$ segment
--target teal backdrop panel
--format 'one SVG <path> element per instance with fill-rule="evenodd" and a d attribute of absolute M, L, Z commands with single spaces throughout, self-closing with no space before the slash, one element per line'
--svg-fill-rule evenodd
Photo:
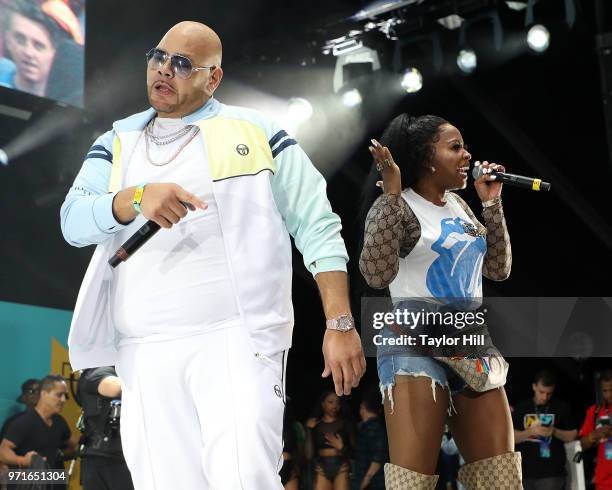
<path fill-rule="evenodd" d="M 35 306 L 4 302 L 0 302 L 0 424 L 4 421 L 6 417 L 23 409 L 23 405 L 16 402 L 22 382 L 29 378 L 41 378 L 49 373 L 51 361 L 51 341 L 53 337 L 67 349 L 67 341 L 72 312 Z"/>

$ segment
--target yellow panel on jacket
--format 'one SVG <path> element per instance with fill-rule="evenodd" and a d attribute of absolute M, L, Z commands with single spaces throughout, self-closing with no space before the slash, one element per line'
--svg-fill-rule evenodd
<path fill-rule="evenodd" d="M 261 128 L 247 121 L 217 116 L 197 123 L 203 134 L 208 154 L 208 159 L 211 177 L 214 182 L 234 177 L 258 174 L 264 170 L 268 170 L 274 173 L 276 170 L 267 136 Z"/>
<path fill-rule="evenodd" d="M 117 192 L 121 190 L 121 180 L 122 176 L 121 169 L 121 143 L 118 136 L 116 135 L 114 136 L 112 149 L 113 159 L 109 184 L 109 192 Z"/>

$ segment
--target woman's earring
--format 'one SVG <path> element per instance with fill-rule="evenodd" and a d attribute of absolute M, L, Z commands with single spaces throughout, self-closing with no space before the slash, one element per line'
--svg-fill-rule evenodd
<path fill-rule="evenodd" d="M 434 173 L 436 172 L 436 168 L 433 166 L 431 166 L 431 172 Z"/>

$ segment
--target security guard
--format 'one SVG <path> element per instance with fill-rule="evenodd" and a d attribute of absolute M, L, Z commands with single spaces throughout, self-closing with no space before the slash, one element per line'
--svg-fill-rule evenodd
<path fill-rule="evenodd" d="M 130 473 L 123 455 L 120 434 L 121 394 L 122 389 L 120 380 L 117 376 L 114 367 L 100 367 L 93 369 L 86 369 L 82 372 L 78 382 L 77 389 L 78 398 L 83 410 L 80 428 L 84 435 L 79 452 L 81 459 L 81 478 L 83 490 L 133 490 L 133 485 Z"/>

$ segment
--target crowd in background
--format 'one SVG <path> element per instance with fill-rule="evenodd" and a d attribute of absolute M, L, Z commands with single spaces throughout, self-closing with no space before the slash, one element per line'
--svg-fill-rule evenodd
<path fill-rule="evenodd" d="M 280 474 L 283 485 L 289 490 L 303 490 L 384 489 L 383 466 L 388 461 L 387 438 L 379 388 L 373 386 L 362 389 L 358 417 L 349 408 L 347 397 L 340 398 L 332 391 L 324 392 L 314 404 L 310 416 L 303 423 L 297 419 L 290 398 L 286 404 L 283 437 L 284 441 L 283 462 Z M 554 395 L 557 382 L 554 372 L 544 370 L 535 374 L 532 386 L 533 396 L 512 402 L 516 449 L 522 453 L 523 483 L 525 489 L 565 489 L 569 479 L 565 443 L 579 441 L 582 450 L 574 460 L 584 462 L 587 487 L 602 490 L 612 489 L 612 437 L 610 411 L 612 403 L 612 369 L 600 373 L 595 401 L 579 418 L 573 413 L 570 404 Z M 24 410 L 7 418 L 0 429 L 0 463 L 3 468 L 63 468 L 67 461 L 79 456 L 73 435 L 74 430 L 60 414 L 69 395 L 68 384 L 61 376 L 49 375 L 41 379 L 28 379 L 22 385 L 17 401 L 24 405 Z M 438 487 L 446 489 L 461 488 L 456 482 L 457 471 L 462 462 L 461 453 L 448 431 L 442 438 L 438 472 L 441 476 Z M 120 399 L 121 387 L 111 388 L 103 385 L 102 380 L 118 380 L 112 368 L 99 368 L 99 372 L 93 370 L 88 380 L 96 382 L 92 394 L 102 400 Z M 111 409 L 104 416 L 103 427 L 107 418 L 118 425 L 118 414 Z M 112 485 L 113 490 L 131 490 L 131 482 L 122 486 Z M 87 488 L 106 488 L 90 484 Z"/>

